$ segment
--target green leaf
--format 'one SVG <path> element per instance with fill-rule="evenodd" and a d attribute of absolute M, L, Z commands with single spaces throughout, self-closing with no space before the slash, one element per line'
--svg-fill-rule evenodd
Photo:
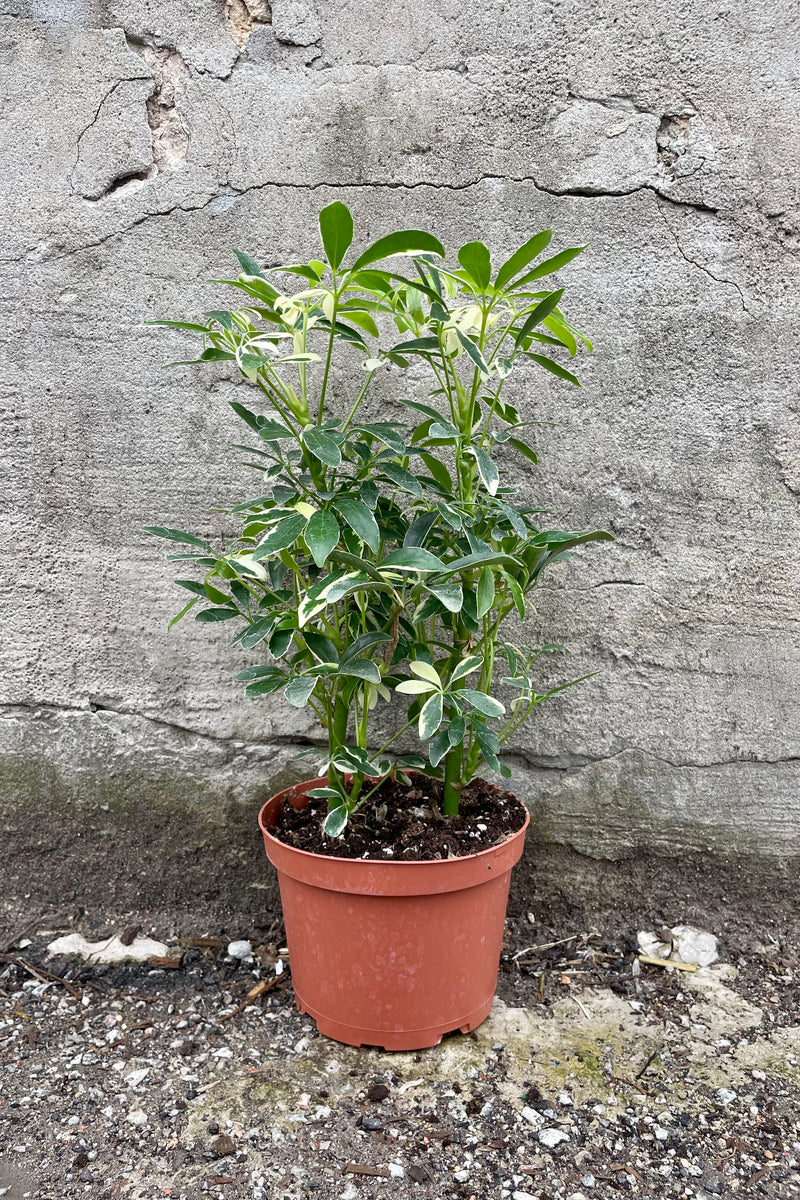
<path fill-rule="evenodd" d="M 463 591 L 460 582 L 451 580 L 447 581 L 427 582 L 425 585 L 427 589 L 449 612 L 456 613 L 460 612 L 463 606 Z"/>
<path fill-rule="evenodd" d="M 415 676 L 433 684 L 439 688 L 443 687 L 439 672 L 429 663 L 422 660 L 414 660 L 409 662 L 409 668 Z"/>
<path fill-rule="evenodd" d="M 271 532 L 254 550 L 252 556 L 254 560 L 259 560 L 264 557 L 292 546 L 307 525 L 308 519 L 299 513 L 295 513 L 280 520 Z"/>
<path fill-rule="evenodd" d="M 587 247 L 580 246 L 567 249 L 546 260 L 515 283 L 515 289 L 528 283 L 553 273 L 569 263 Z"/>
<path fill-rule="evenodd" d="M 432 252 L 444 258 L 446 252 L 440 241 L 432 235 L 423 231 L 409 230 L 396 232 L 378 240 L 369 247 L 356 259 L 351 268 L 352 273 L 379 260 L 397 255 L 424 252 Z"/>
<path fill-rule="evenodd" d="M 495 289 L 501 289 L 520 272 L 549 245 L 552 238 L 552 230 L 546 230 L 534 235 L 509 257 L 499 270 L 495 282 Z"/>
<path fill-rule="evenodd" d="M 423 489 L 421 484 L 410 472 L 396 464 L 386 462 L 378 464 L 378 468 L 382 474 L 389 478 L 396 486 L 406 493 L 421 497 Z"/>
<path fill-rule="evenodd" d="M 319 215 L 319 226 L 323 244 L 328 261 L 335 272 L 338 268 L 352 242 L 354 229 L 352 216 L 346 205 L 340 201 L 336 201 L 322 209 Z"/>
<path fill-rule="evenodd" d="M 439 731 L 429 744 L 428 752 L 430 762 L 433 767 L 437 767 L 451 747 L 447 728 Z"/>
<path fill-rule="evenodd" d="M 495 596 L 495 582 L 493 569 L 489 566 L 482 568 L 477 588 L 477 616 L 480 620 L 493 607 Z"/>
<path fill-rule="evenodd" d="M 523 592 L 518 582 L 511 575 L 506 572 L 501 570 L 499 573 L 506 585 L 510 593 L 517 612 L 520 618 L 523 619 L 525 615 L 525 605 Z"/>
<path fill-rule="evenodd" d="M 478 287 L 481 292 L 485 292 L 491 280 L 491 263 L 489 251 L 481 241 L 472 241 L 461 247 L 458 252 L 458 259 L 461 265 Z"/>
<path fill-rule="evenodd" d="M 556 308 L 562 297 L 565 289 L 561 289 L 552 292 L 538 303 L 528 316 L 514 339 L 517 346 L 527 337 L 537 324 L 541 322 Z"/>
<path fill-rule="evenodd" d="M 514 437 L 510 437 L 505 440 L 519 453 L 535 465 L 538 464 L 538 457 L 533 449 L 521 440 Z"/>
<path fill-rule="evenodd" d="M 451 684 L 465 677 L 473 672 L 483 665 L 483 658 L 478 655 L 472 655 L 459 662 L 451 674 Z"/>
<path fill-rule="evenodd" d="M 488 376 L 491 374 L 491 370 L 485 360 L 477 344 L 460 329 L 456 328 L 456 333 L 459 341 L 464 349 L 483 375 Z"/>
<path fill-rule="evenodd" d="M 448 727 L 448 739 L 451 747 L 455 747 L 462 742 L 466 732 L 466 722 L 462 716 L 457 715 L 452 718 Z"/>
<path fill-rule="evenodd" d="M 437 337 L 427 336 L 404 341 L 392 347 L 392 353 L 409 354 L 417 353 L 422 354 L 441 354 L 441 348 Z"/>
<path fill-rule="evenodd" d="M 287 685 L 284 692 L 286 700 L 294 707 L 301 708 L 306 705 L 317 682 L 317 677 L 304 675 L 293 678 Z"/>
<path fill-rule="evenodd" d="M 428 595 L 417 607 L 414 612 L 413 621 L 415 625 L 428 620 L 432 617 L 443 615 L 446 610 L 440 601 L 434 595 Z"/>
<path fill-rule="evenodd" d="M 341 464 L 342 458 L 338 445 L 325 431 L 316 426 L 312 426 L 302 431 L 302 438 L 304 443 L 311 452 L 316 457 L 326 465 L 335 468 Z"/>
<path fill-rule="evenodd" d="M 490 495 L 495 496 L 499 483 L 499 470 L 487 452 L 479 446 L 471 446 L 466 449 L 476 460 L 480 477 Z"/>
<path fill-rule="evenodd" d="M 339 525 L 332 513 L 326 510 L 319 510 L 312 515 L 304 531 L 304 538 L 318 568 L 323 567 L 329 555 L 338 543 L 340 534 Z"/>
<path fill-rule="evenodd" d="M 257 619 L 250 625 L 242 635 L 240 639 L 240 644 L 244 649 L 248 649 L 252 648 L 268 637 L 271 633 L 276 623 L 276 617 L 273 615 L 268 615 Z"/>
<path fill-rule="evenodd" d="M 341 311 L 343 317 L 376 338 L 380 336 L 378 328 L 373 317 L 367 312 L 355 309 L 344 307 Z M 383 361 L 379 359 L 376 363 L 379 367 Z"/>
<path fill-rule="evenodd" d="M 413 547 L 422 545 L 430 530 L 437 520 L 437 514 L 433 512 L 422 512 L 417 515 L 409 526 L 403 540 L 403 547 Z"/>
<path fill-rule="evenodd" d="M 446 574 L 449 576 L 459 571 L 478 566 L 500 564 L 511 565 L 517 567 L 523 566 L 520 562 L 511 556 L 503 553 L 490 551 L 486 552 L 481 551 L 462 556 L 446 564 Z"/>
<path fill-rule="evenodd" d="M 339 655 L 332 641 L 326 636 L 318 632 L 304 629 L 303 636 L 306 643 L 316 658 L 321 662 L 338 664 Z"/>
<path fill-rule="evenodd" d="M 430 692 L 438 690 L 435 684 L 417 679 L 412 679 L 403 681 L 395 687 L 395 691 L 400 694 L 419 695 L 426 694 Z"/>
<path fill-rule="evenodd" d="M 247 686 L 245 692 L 245 697 L 256 697 L 271 694 L 276 691 L 281 687 L 285 680 L 285 675 L 279 671 L 276 675 L 261 679 Z"/>
<path fill-rule="evenodd" d="M 449 472 L 443 463 L 432 455 L 426 452 L 421 452 L 420 457 L 430 471 L 433 478 L 446 493 L 453 494 L 453 483 Z"/>
<path fill-rule="evenodd" d="M 144 531 L 154 536 L 166 539 L 171 541 L 193 545 L 200 547 L 208 551 L 211 549 L 208 543 L 192 535 L 173 528 L 167 527 L 153 526 L 155 527 L 145 527 Z"/>
<path fill-rule="evenodd" d="M 175 320 L 161 319 L 152 319 L 144 322 L 144 325 L 182 329 L 205 334 L 209 332 L 209 326 Z"/>
<path fill-rule="evenodd" d="M 528 352 L 528 357 L 559 378 L 571 382 L 574 386 L 581 387 L 580 381 L 575 375 L 559 364 L 545 356 L 537 354 L 532 352 Z"/>
<path fill-rule="evenodd" d="M 198 358 L 191 360 L 177 360 L 164 365 L 168 367 L 180 365 L 193 365 L 219 361 L 233 361 L 236 357 L 233 353 L 213 347 L 209 347 Z"/>
<path fill-rule="evenodd" d="M 373 515 L 363 503 L 351 497 L 342 497 L 332 501 L 337 511 L 354 532 L 377 554 L 380 543 L 380 531 Z"/>
<path fill-rule="evenodd" d="M 237 681 L 248 681 L 279 676 L 283 678 L 283 673 L 277 666 L 266 664 L 261 664 L 248 667 L 237 673 L 233 678 Z"/>
<path fill-rule="evenodd" d="M 426 740 L 434 734 L 441 723 L 443 712 L 443 698 L 441 693 L 437 691 L 424 704 L 419 714 L 418 727 L 419 736 L 422 740 Z"/>
<path fill-rule="evenodd" d="M 402 454 L 405 449 L 405 441 L 393 423 L 385 422 L 373 422 L 355 426 L 356 430 L 366 433 L 383 442 L 392 449 Z"/>
<path fill-rule="evenodd" d="M 370 660 L 362 658 L 349 662 L 345 665 L 341 666 L 337 674 L 358 678 L 373 684 L 377 684 L 381 682 L 381 674 L 376 664 Z"/>
<path fill-rule="evenodd" d="M 342 666 L 350 662 L 355 658 L 362 656 L 364 651 L 370 649 L 376 645 L 385 643 L 392 640 L 387 633 L 371 632 L 360 636 L 343 652 L 340 661 Z"/>
<path fill-rule="evenodd" d="M 469 689 L 463 689 L 458 692 L 459 697 L 465 699 L 476 711 L 490 718 L 500 718 L 506 711 L 504 705 L 493 697 L 480 692 Z"/>
<path fill-rule="evenodd" d="M 230 406 L 235 413 L 252 429 L 258 434 L 260 425 L 260 418 L 255 414 L 243 405 L 237 402 L 230 402 Z"/>
<path fill-rule="evenodd" d="M 168 631 L 172 629 L 194 606 L 198 601 L 199 597 L 195 596 L 170 620 L 167 627 Z"/>
<path fill-rule="evenodd" d="M 397 550 L 393 551 L 378 563 L 379 568 L 392 567 L 403 570 L 411 570 L 423 572 L 436 571 L 441 571 L 445 569 L 445 564 L 437 557 L 420 546 L 410 545 Z"/>
<path fill-rule="evenodd" d="M 195 617 L 196 621 L 208 623 L 219 622 L 242 616 L 237 610 L 227 607 L 217 607 L 202 610 Z"/>
<path fill-rule="evenodd" d="M 337 799 L 340 806 L 342 801 L 342 794 L 334 788 L 326 787 L 312 788 L 304 794 L 310 798 L 320 798 Z"/>
<path fill-rule="evenodd" d="M 237 250 L 233 251 L 241 267 L 244 274 L 264 278 L 263 272 L 259 265 L 253 258 L 246 254 Z"/>
<path fill-rule="evenodd" d="M 340 805 L 329 810 L 322 827 L 324 834 L 330 837 L 339 837 L 343 833 L 348 821 L 348 810 L 344 805 Z"/>

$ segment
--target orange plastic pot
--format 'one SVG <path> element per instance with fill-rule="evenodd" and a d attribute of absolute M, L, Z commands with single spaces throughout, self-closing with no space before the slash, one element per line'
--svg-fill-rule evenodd
<path fill-rule="evenodd" d="M 298 1009 L 314 1018 L 321 1033 L 346 1044 L 376 1046 L 397 1052 L 436 1045 L 446 1032 L 473 1030 L 487 1017 L 494 999 L 511 870 L 521 855 L 529 819 L 527 812 L 523 827 L 499 845 L 478 853 L 453 859 L 405 862 L 336 858 L 298 850 L 276 839 L 270 832 L 284 803 L 300 808 L 308 802 L 305 792 L 326 782 L 318 778 L 281 791 L 265 804 L 258 816 L 268 858 L 277 869 L 294 987 Z"/>

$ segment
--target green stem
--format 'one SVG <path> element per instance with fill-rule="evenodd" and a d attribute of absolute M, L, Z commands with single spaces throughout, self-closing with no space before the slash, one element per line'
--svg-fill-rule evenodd
<path fill-rule="evenodd" d="M 338 307 L 338 294 L 334 292 L 334 304 L 331 319 L 331 328 L 327 352 L 326 361 L 320 395 L 317 417 L 317 424 L 321 424 L 324 411 L 324 407 L 331 364 L 333 348 L 335 336 L 335 326 Z M 335 275 L 334 273 L 333 282 L 335 289 Z"/>
<path fill-rule="evenodd" d="M 461 768 L 462 764 L 462 749 L 460 745 L 449 751 L 445 758 L 444 785 L 442 810 L 445 816 L 458 815 L 459 808 Z"/>

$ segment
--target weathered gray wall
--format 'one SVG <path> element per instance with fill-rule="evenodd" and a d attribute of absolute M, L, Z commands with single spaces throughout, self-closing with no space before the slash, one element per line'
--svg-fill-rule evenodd
<path fill-rule="evenodd" d="M 183 342 L 142 328 L 146 316 L 190 314 L 213 305 L 219 293 L 207 278 L 230 270 L 234 245 L 270 263 L 313 252 L 315 212 L 336 196 L 352 206 L 363 239 L 402 225 L 431 227 L 453 248 L 480 233 L 499 257 L 534 230 L 551 224 L 561 245 L 589 240 L 592 249 L 564 273 L 576 295 L 570 310 L 597 341 L 580 391 L 539 380 L 527 411 L 560 424 L 540 436 L 543 466 L 528 488 L 565 526 L 604 525 L 617 533 L 616 546 L 586 552 L 551 577 L 530 635 L 571 644 L 574 670 L 601 673 L 545 710 L 516 746 L 517 778 L 541 836 L 609 857 L 640 847 L 792 854 L 800 852 L 800 427 L 798 414 L 800 85 L 797 52 L 800 12 L 791 1 L 513 0 L 508 5 L 297 0 L 235 0 L 226 10 L 204 0 L 46 1 L 12 9 L 2 32 L 2 288 L 3 542 L 2 769 L 6 835 L 26 866 L 55 838 L 138 836 L 139 854 L 165 810 L 191 830 L 200 854 L 206 827 L 213 842 L 291 769 L 290 744 L 311 732 L 302 713 L 242 699 L 225 639 L 189 623 L 167 636 L 164 625 L 176 606 L 167 568 L 139 527 L 154 521 L 212 531 L 211 509 L 249 486 L 225 447 L 240 434 L 224 401 L 237 393 L 227 377 L 159 367 Z"/>

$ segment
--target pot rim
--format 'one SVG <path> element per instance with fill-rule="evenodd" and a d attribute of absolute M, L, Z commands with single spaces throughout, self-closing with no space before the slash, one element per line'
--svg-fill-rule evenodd
<path fill-rule="evenodd" d="M 352 858 L 321 854 L 297 848 L 276 838 L 264 822 L 265 811 L 277 800 L 282 800 L 291 793 L 303 794 L 314 786 L 324 786 L 324 777 L 316 777 L 310 780 L 304 780 L 274 793 L 259 810 L 258 823 L 262 833 L 273 844 L 292 855 L 298 855 L 308 861 L 316 860 L 324 863 L 349 864 L 358 864 L 396 868 L 418 868 L 431 867 L 441 869 L 444 864 L 477 862 L 489 856 L 495 856 L 513 840 L 525 834 L 530 823 L 530 811 L 525 803 L 514 793 L 509 793 L 526 814 L 523 824 L 500 843 L 468 855 L 461 855 L 446 859 L 399 860 L 392 859 Z M 497 790 L 501 790 L 496 784 L 488 784 Z"/>

